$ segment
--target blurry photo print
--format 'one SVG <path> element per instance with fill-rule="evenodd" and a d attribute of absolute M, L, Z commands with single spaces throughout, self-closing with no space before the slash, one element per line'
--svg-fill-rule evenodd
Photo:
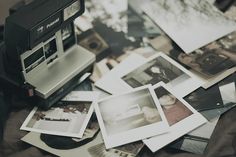
<path fill-rule="evenodd" d="M 134 88 L 149 84 L 154 85 L 160 82 L 166 83 L 168 87 L 173 88 L 173 91 L 180 96 L 183 97 L 195 90 L 201 86 L 203 82 L 193 74 L 186 69 L 175 61 L 166 55 L 162 52 L 156 52 L 158 53 L 147 58 L 140 56 L 132 54 L 107 74 L 95 83 L 96 86 L 112 94 L 121 93 L 119 92 L 127 91 Z"/>
<path fill-rule="evenodd" d="M 170 131 L 164 134 L 155 136 L 148 139 L 143 140 L 143 141 L 152 152 L 154 152 L 160 149 L 166 145 L 174 141 L 185 134 L 191 131 L 207 122 L 207 120 L 198 112 L 190 105 L 180 97 L 175 95 L 170 88 L 169 88 L 162 82 L 153 86 L 156 96 L 163 110 L 165 116 L 170 126 Z"/>
<path fill-rule="evenodd" d="M 79 99 L 71 101 L 69 100 L 59 102 L 49 109 L 45 110 L 35 107 L 28 116 L 22 125 L 20 129 L 23 130 L 32 131 L 47 134 L 65 136 L 82 138 L 83 135 L 87 125 L 93 112 L 93 107 L 94 97 L 90 98 L 87 97 L 87 100 L 83 99 L 81 102 Z"/>
<path fill-rule="evenodd" d="M 224 37 L 205 46 L 201 48 L 196 50 L 193 52 L 189 54 L 180 53 L 178 54 L 173 54 L 172 52 L 172 55 L 177 56 L 178 61 L 190 67 L 196 71 L 208 77 L 212 77 L 236 65 L 236 49 L 235 51 L 236 43 L 236 32 L 234 32 Z"/>
<path fill-rule="evenodd" d="M 165 88 L 161 86 L 162 87 L 159 87 L 154 90 L 157 96 L 159 102 L 161 106 L 169 124 L 171 126 L 192 115 L 194 113 L 188 108 L 178 99 L 166 89 Z"/>
<path fill-rule="evenodd" d="M 164 32 L 174 40 L 183 50 L 187 54 L 216 40 L 234 31 L 235 31 L 236 22 L 228 18 L 213 5 L 204 0 L 179 0 L 175 1 L 169 0 L 148 0 L 142 7 L 143 11 L 157 24 L 162 28 Z"/>
<path fill-rule="evenodd" d="M 149 137 L 156 135 L 161 134 L 167 131 L 168 127 L 167 121 L 161 108 L 156 98 L 154 92 L 151 88 L 151 86 L 142 86 L 144 87 L 137 88 L 127 93 L 122 94 L 118 95 L 114 95 L 99 101 L 95 105 L 95 109 L 98 120 L 103 136 L 106 148 L 110 148 L 118 146 L 136 141 Z"/>
<path fill-rule="evenodd" d="M 169 83 L 169 82 L 173 81 L 182 75 L 184 75 L 184 72 L 175 66 L 167 60 L 161 56 L 159 56 L 154 59 L 143 65 L 133 71 L 122 77 L 122 79 L 132 87 L 134 87 L 133 88 L 142 86 L 147 84 L 151 84 L 153 85 L 159 82 Z"/>

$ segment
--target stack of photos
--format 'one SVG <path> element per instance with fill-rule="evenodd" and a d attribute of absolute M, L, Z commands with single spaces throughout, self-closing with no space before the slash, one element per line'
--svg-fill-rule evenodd
<path fill-rule="evenodd" d="M 192 106 L 197 110 L 200 110 L 200 112 L 208 121 L 208 122 L 200 127 L 197 128 L 170 145 L 170 147 L 198 154 L 203 154 L 205 149 L 221 115 L 236 105 L 236 89 L 235 85 L 236 82 L 235 77 L 236 79 L 236 74 L 235 73 L 221 81 L 217 84 L 213 86 L 206 90 L 205 90 L 201 88 L 195 91 L 184 98 Z M 190 102 L 189 100 L 193 95 L 195 98 L 195 101 L 192 100 L 192 98 Z M 216 105 L 219 104 L 218 102 L 220 102 L 220 106 Z M 197 99 L 198 99 L 199 103 L 197 103 Z M 198 98 L 196 98 L 197 94 Z M 206 103 L 209 102 L 211 103 Z"/>
<path fill-rule="evenodd" d="M 193 108 L 185 101 L 181 98 L 176 96 L 175 97 L 173 93 L 163 82 L 153 86 L 155 93 L 167 119 L 168 123 L 170 126 L 170 131 L 167 133 L 162 135 L 158 135 L 154 137 L 147 139 L 143 140 L 143 141 L 148 147 L 152 152 L 154 152 L 177 139 L 192 130 L 202 125 L 208 121 L 198 112 Z"/>
<path fill-rule="evenodd" d="M 195 137 L 186 135 L 186 136 L 183 137 L 178 139 L 171 144 L 170 147 L 176 149 L 184 151 L 189 152 L 196 154 L 203 155 L 206 148 L 208 144 L 208 139 L 197 138 Z"/>
<path fill-rule="evenodd" d="M 193 75 L 179 64 L 169 57 L 160 51 L 159 53 L 146 59 L 142 59 L 138 60 L 137 57 L 132 59 L 132 56 L 129 57 L 128 61 L 121 62 L 118 67 L 113 69 L 110 73 L 101 78 L 100 80 L 95 83 L 96 86 L 112 94 L 117 93 L 145 85 L 150 84 L 154 85 L 160 82 L 163 82 L 167 84 L 167 86 L 173 88 L 174 93 L 182 97 L 186 96 L 188 94 L 201 86 L 202 82 Z"/>
<path fill-rule="evenodd" d="M 236 23 L 235 4 L 228 10 L 224 14 L 216 8 L 214 4 L 221 10 L 220 1 L 210 0 L 149 0 L 145 1 L 139 0 L 85 0 L 85 13 L 77 18 L 74 23 L 79 45 L 96 54 L 96 62 L 91 76 L 88 72 L 78 81 L 81 82 L 90 76 L 90 80 L 83 87 L 74 90 L 47 111 L 36 107 L 32 110 L 20 128 L 20 130 L 32 131 L 20 140 L 58 156 L 69 157 L 83 156 L 88 157 L 136 157 L 146 145 L 153 153 L 166 146 L 202 155 L 221 115 L 236 105 Z M 83 90 L 97 90 L 97 92 Z"/>
<path fill-rule="evenodd" d="M 193 107 L 198 111 L 200 112 L 201 111 L 207 110 L 224 107 L 224 105 L 219 88 L 217 85 L 215 85 L 206 90 L 207 89 L 200 88 L 186 96 L 184 99 Z"/>
<path fill-rule="evenodd" d="M 119 58 L 125 54 L 127 50 L 132 50 L 140 47 L 140 41 L 132 39 L 126 36 L 127 30 L 127 16 L 128 4 L 127 0 L 114 1 L 108 0 L 89 0 L 85 2 L 86 4 L 86 13 L 81 16 L 77 18 L 75 23 L 79 30 L 80 30 L 80 34 L 77 36 L 88 36 L 83 38 L 83 41 L 78 41 L 79 44 L 95 53 L 97 58 L 97 62 L 95 65 L 95 69 L 90 79 L 94 82 L 98 80 L 101 76 L 107 72 L 120 62 Z M 88 29 L 92 29 L 97 35 L 84 35 L 87 33 Z M 105 52 L 101 52 L 101 50 L 107 48 Z M 89 25 L 86 29 L 84 25 Z M 85 23 L 83 25 L 80 23 Z"/>
<path fill-rule="evenodd" d="M 184 53 L 170 38 L 164 35 L 162 35 L 150 40 L 150 45 L 158 51 L 162 51 L 180 64 L 184 66 L 186 68 L 192 71 L 194 75 L 205 82 L 202 86 L 206 89 L 235 72 L 236 69 L 234 68 L 235 64 L 234 57 L 235 59 L 235 54 L 232 50 L 230 51 L 227 50 L 225 51 L 222 50 L 220 42 L 224 42 L 226 38 L 232 38 L 227 43 L 233 43 L 235 32 L 233 32 L 233 33 L 208 45 L 193 52 L 189 54 Z M 214 48 L 210 50 L 208 49 L 213 45 L 219 45 Z M 220 57 L 226 59 L 224 60 L 220 60 Z M 233 45 L 230 46 L 233 47 Z M 211 55 L 208 54 L 213 54 Z"/>
<path fill-rule="evenodd" d="M 236 52 L 234 46 L 235 48 L 236 42 L 236 32 L 233 32 L 223 38 L 213 42 L 189 54 L 181 53 L 174 51 L 171 52 L 170 55 L 175 57 L 178 61 L 185 65 L 202 74 L 207 77 L 211 77 L 215 76 L 220 73 L 221 73 L 230 68 L 231 68 L 236 65 Z"/>
<path fill-rule="evenodd" d="M 218 117 L 227 111 L 235 106 L 236 106 L 236 89 L 235 84 L 236 80 L 235 79 L 236 74 L 234 73 L 217 84 L 211 87 L 206 90 L 200 88 L 183 98 L 192 106 L 197 110 L 206 118 L 209 120 L 211 120 L 214 118 Z"/>
<path fill-rule="evenodd" d="M 156 0 L 148 0 L 148 2 L 142 5 L 142 8 L 145 13 L 162 28 L 165 32 L 169 36 L 183 49 L 185 53 L 190 53 L 199 48 L 234 31 L 236 26 L 236 24 L 234 21 L 227 18 L 216 8 L 210 4 L 206 1 L 198 0 L 186 0 L 182 1 L 178 0 L 179 1 L 166 0 L 162 1 Z"/>
<path fill-rule="evenodd" d="M 154 92 L 150 86 L 144 86 L 135 89 L 126 93 L 118 95 L 114 95 L 98 101 L 95 105 L 95 110 L 98 120 L 103 137 L 105 145 L 107 149 L 115 147 L 136 141 L 150 137 L 167 132 L 169 127 L 166 119 L 159 103 L 158 102 Z"/>
<path fill-rule="evenodd" d="M 219 118 L 219 116 L 208 121 L 208 122 L 194 130 L 180 138 L 169 145 L 169 147 L 182 150 L 184 151 L 191 152 L 197 154 L 204 154 L 204 152 L 216 126 L 218 122 Z M 200 113 L 202 114 L 201 111 Z"/>
<path fill-rule="evenodd" d="M 68 98 L 66 101 L 62 101 L 57 104 L 53 107 L 46 111 L 39 108 L 35 107 L 28 116 L 22 125 L 20 129 L 23 130 L 31 131 L 48 134 L 64 136 L 83 138 L 82 137 L 85 129 L 93 112 L 93 106 L 94 100 L 98 98 L 98 93 L 92 94 L 90 93 L 92 92 L 86 92 L 87 94 L 88 95 L 84 94 L 84 97 L 80 99 L 71 99 L 71 102 Z M 88 97 L 92 95 L 94 97 Z"/>

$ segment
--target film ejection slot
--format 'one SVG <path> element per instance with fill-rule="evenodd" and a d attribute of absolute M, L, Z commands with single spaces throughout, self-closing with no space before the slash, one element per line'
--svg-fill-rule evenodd
<path fill-rule="evenodd" d="M 54 60 L 58 58 L 58 55 L 53 55 L 56 54 L 57 50 L 57 47 L 56 40 L 54 39 L 48 42 L 48 43 L 44 45 L 44 50 L 45 56 L 47 60 L 47 64 L 49 64 L 53 62 Z"/>

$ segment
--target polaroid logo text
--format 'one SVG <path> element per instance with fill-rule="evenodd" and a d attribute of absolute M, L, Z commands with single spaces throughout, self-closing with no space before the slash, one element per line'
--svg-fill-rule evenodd
<path fill-rule="evenodd" d="M 46 28 L 48 29 L 53 26 L 57 23 L 59 22 L 59 18 L 58 18 L 52 22 L 48 24 L 47 24 Z"/>

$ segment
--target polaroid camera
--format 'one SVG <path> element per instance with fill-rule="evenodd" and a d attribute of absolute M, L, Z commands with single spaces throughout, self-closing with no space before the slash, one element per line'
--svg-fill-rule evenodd
<path fill-rule="evenodd" d="M 5 26 L 4 40 L 5 44 L 1 51 L 1 81 L 6 82 L 4 85 L 10 85 L 21 89 L 29 97 L 33 98 L 38 105 L 47 108 L 49 107 L 59 100 L 78 84 L 78 82 L 85 73 L 92 71 L 93 64 L 95 60 L 95 55 L 83 48 L 77 45 L 77 41 L 74 28 L 73 20 L 84 12 L 84 0 L 35 0 L 29 4 L 24 6 L 11 15 L 6 19 Z"/>

